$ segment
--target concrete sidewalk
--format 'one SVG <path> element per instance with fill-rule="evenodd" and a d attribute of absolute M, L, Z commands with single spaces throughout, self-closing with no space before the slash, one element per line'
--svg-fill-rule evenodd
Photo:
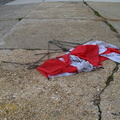
<path fill-rule="evenodd" d="M 16 5 L 5 6 L 1 7 L 1 11 L 3 11 L 0 19 L 2 20 L 1 24 L 5 29 L 4 24 L 4 22 L 8 22 L 8 26 L 5 30 L 3 29 L 1 33 L 3 36 L 1 34 L 0 45 L 1 43 L 0 48 L 8 48 L 15 49 L 13 48 L 32 49 L 47 49 L 47 42 L 54 39 L 59 40 L 73 41 L 82 43 L 91 39 L 98 40 L 102 40 L 110 43 L 114 43 L 116 45 L 120 45 L 119 41 L 116 37 L 116 34 L 112 32 L 109 28 L 99 17 L 95 16 L 93 11 L 87 6 L 81 2 L 44 2 L 40 1 L 42 2 L 39 6 L 31 4 L 25 5 Z M 9 24 L 11 30 L 9 32 Z M 17 20 L 22 20 L 18 22 Z M 17 9 L 15 8 L 19 8 L 19 10 Z"/>
<path fill-rule="evenodd" d="M 120 65 L 112 61 L 108 60 L 103 63 L 104 69 L 98 69 L 98 70 L 85 73 L 82 73 L 66 77 L 61 77 L 50 79 L 49 81 L 36 70 L 35 69 L 29 70 L 27 65 L 22 65 L 10 63 L 4 63 L 1 61 L 8 61 L 12 62 L 25 63 L 34 62 L 41 58 L 44 53 L 48 52 L 48 41 L 53 40 L 58 40 L 72 42 L 83 43 L 92 39 L 95 40 L 101 40 L 115 45 L 119 47 L 120 45 L 120 38 L 119 33 L 113 32 L 110 28 L 105 22 L 103 18 L 99 17 L 94 14 L 93 10 L 81 1 L 79 0 L 74 1 L 66 0 L 61 0 L 61 2 L 57 2 L 60 0 L 35 0 L 35 3 L 31 3 L 31 0 L 26 0 L 22 3 L 20 0 L 16 0 L 0 7 L 0 75 L 0 120 L 120 120 L 120 86 L 119 82 L 120 74 Z M 60 53 L 55 53 L 49 56 L 50 58 L 54 58 L 64 53 L 62 52 Z M 87 3 L 92 7 L 93 3 L 89 2 Z M 43 53 L 40 55 L 35 55 L 35 54 Z M 44 60 L 49 58 L 46 57 Z M 57 47 L 53 47 L 53 49 Z"/>
<path fill-rule="evenodd" d="M 100 13 L 100 15 L 104 17 L 110 24 L 114 26 L 119 33 L 120 33 L 120 1 L 118 2 L 87 2 L 89 6 L 95 10 Z"/>

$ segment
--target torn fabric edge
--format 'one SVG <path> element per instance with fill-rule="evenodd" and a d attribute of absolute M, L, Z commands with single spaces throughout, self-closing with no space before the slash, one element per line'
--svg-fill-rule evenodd
<path fill-rule="evenodd" d="M 39 67 L 36 69 L 40 72 L 45 76 L 48 78 L 50 78 L 62 76 L 66 76 L 71 75 L 82 72 L 87 72 L 93 70 L 102 66 L 101 62 L 102 62 L 107 59 L 110 59 L 116 62 L 120 63 L 120 51 L 118 50 L 119 48 L 111 44 L 106 43 L 102 41 L 91 41 L 89 42 L 88 42 L 83 45 L 79 45 L 76 47 L 71 49 L 64 55 L 57 57 L 54 59 L 49 61 L 49 60 L 44 63 Z M 112 48 L 114 49 L 109 49 L 113 51 L 114 52 L 108 51 L 108 48 Z M 96 54 L 95 57 L 97 58 L 94 58 L 94 54 Z M 100 60 L 97 59 L 102 58 L 100 62 Z M 98 60 L 99 62 L 98 64 L 96 61 Z M 87 57 L 84 55 L 87 54 Z M 88 51 L 87 52 L 87 53 L 84 52 Z M 106 52 L 107 50 L 108 52 L 108 53 Z M 100 56 L 99 57 L 99 58 L 96 57 Z M 88 58 L 91 57 L 91 59 Z M 91 60 L 94 59 L 94 61 Z M 84 51 L 83 53 L 81 52 Z M 116 52 L 117 50 L 117 54 Z M 52 62 L 54 63 L 51 63 Z M 55 63 L 56 62 L 58 63 Z M 95 65 L 94 63 L 95 62 Z"/>

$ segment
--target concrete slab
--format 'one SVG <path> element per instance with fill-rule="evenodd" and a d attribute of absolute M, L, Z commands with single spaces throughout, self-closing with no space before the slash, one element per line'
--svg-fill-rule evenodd
<path fill-rule="evenodd" d="M 1 7 L 0 8 L 0 20 L 12 20 L 10 19 L 14 20 L 12 19 L 23 18 L 24 17 L 29 13 L 37 6 L 39 5 L 37 4 L 31 4 L 29 5 L 13 5 L 11 6 L 5 5 Z"/>
<path fill-rule="evenodd" d="M 118 38 L 116 38 L 116 34 L 111 31 L 109 27 L 107 27 L 105 23 L 98 21 L 77 20 L 70 20 L 66 19 L 66 20 L 61 19 L 57 20 L 56 19 L 52 20 L 45 19 L 41 20 L 36 19 L 32 20 L 28 19 L 29 20 L 23 20 L 16 25 L 9 33 L 4 36 L 4 37 L 0 40 L 5 42 L 5 44 L 0 46 L 0 48 L 15 48 L 34 49 L 47 49 L 47 42 L 54 39 L 59 40 L 69 41 L 74 42 L 78 42 L 82 43 L 92 39 L 97 40 L 102 40 L 106 42 L 111 43 L 115 45 L 120 46 L 120 42 Z"/>
<path fill-rule="evenodd" d="M 102 112 L 102 119 L 105 120 L 120 120 L 120 103 L 119 105 L 120 101 L 120 86 L 119 82 L 120 84 L 119 78 L 120 80 L 120 65 L 117 67 L 119 68 L 117 72 L 115 73 L 113 77 L 114 77 L 114 81 L 112 81 L 108 87 L 104 92 L 101 97 L 101 107 L 100 105 Z"/>
<path fill-rule="evenodd" d="M 120 0 L 85 0 L 83 1 L 87 1 L 100 2 L 120 2 Z"/>
<path fill-rule="evenodd" d="M 28 70 L 27 66 L 23 65 L 4 63 L 1 61 L 6 61 L 17 62 L 21 63 L 34 62 L 41 58 L 41 55 L 34 55 L 37 53 L 45 53 L 49 50 L 6 50 L 2 49 L 0 52 L 0 115 L 1 119 L 5 120 L 9 119 L 14 120 L 24 120 L 22 119 L 31 120 L 81 120 L 119 120 L 120 118 L 119 105 L 120 101 L 119 97 L 120 95 L 119 88 L 120 68 L 114 75 L 114 79 L 101 95 L 101 100 L 96 97 L 101 91 L 105 87 L 105 83 L 113 71 L 116 65 L 115 62 L 108 60 L 103 63 L 104 69 L 98 69 L 98 70 L 85 73 L 83 71 L 82 73 L 66 77 L 62 77 L 50 79 L 49 81 L 36 70 Z M 93 40 L 102 40 L 106 42 L 111 43 L 119 47 L 120 45 L 120 40 L 116 37 L 116 33 L 112 32 L 108 26 L 103 22 L 99 20 L 95 19 L 65 19 L 61 18 L 57 19 L 53 19 L 50 15 L 51 19 L 24 19 L 19 22 L 6 34 L 0 39 L 0 48 L 8 48 L 43 49 L 47 49 L 47 41 L 55 39 L 58 40 L 62 40 L 74 42 L 85 42 L 93 38 Z M 64 53 L 57 53 L 50 56 L 52 58 L 60 55 Z M 100 102 L 99 107 L 94 102 Z M 6 26 L 2 23 L 2 28 L 6 28 Z M 62 13 L 60 17 L 64 15 Z"/>
<path fill-rule="evenodd" d="M 13 61 L 23 63 L 29 62 L 36 61 L 41 57 L 33 55 L 36 53 L 43 53 L 47 51 L 42 51 L 18 50 L 0 50 L 0 106 L 0 111 L 1 119 L 10 118 L 8 119 L 15 120 L 20 120 L 25 119 L 34 120 L 98 120 L 99 118 L 99 111 L 97 107 L 93 103 L 96 98 L 94 96 L 99 93 L 104 86 L 107 78 L 112 71 L 115 66 L 114 62 L 108 60 L 103 63 L 105 69 L 100 69 L 98 70 L 85 73 L 82 73 L 66 77 L 62 77 L 50 79 L 49 81 L 42 75 L 36 70 L 28 70 L 26 66 L 22 66 L 13 64 L 2 63 L 1 61 Z M 57 56 L 60 54 L 55 54 L 52 56 Z"/>
<path fill-rule="evenodd" d="M 15 0 L 15 1 L 5 4 L 8 5 L 14 5 L 27 4 L 39 3 L 46 2 L 61 2 L 74 1 L 72 2 L 80 1 L 84 1 L 82 0 L 73 0 L 75 1 L 71 0 Z"/>
<path fill-rule="evenodd" d="M 16 20 L 10 20 L 8 21 L 0 21 L 0 38 L 4 36 L 18 21 Z"/>
<path fill-rule="evenodd" d="M 116 30 L 120 33 L 120 21 L 109 21 L 108 19 L 108 22 L 114 26 Z"/>
<path fill-rule="evenodd" d="M 43 2 L 79 2 L 84 0 L 46 0 Z"/>
<path fill-rule="evenodd" d="M 13 0 L 0 0 L 0 6 L 1 6 L 12 1 L 15 1 Z"/>
<path fill-rule="evenodd" d="M 27 4 L 40 3 L 44 1 L 42 0 L 13 0 L 15 1 L 5 4 L 8 5 L 16 5 Z"/>
<path fill-rule="evenodd" d="M 91 7 L 97 11 L 104 17 L 108 19 L 115 19 L 118 20 L 116 19 L 120 20 L 120 3 L 116 3 L 106 2 L 87 2 Z"/>
<path fill-rule="evenodd" d="M 48 2 L 43 2 L 45 3 L 41 3 L 43 4 L 39 6 L 29 14 L 25 17 L 27 18 L 34 19 L 69 19 L 67 18 L 76 19 L 94 19 L 98 17 L 94 15 L 93 11 L 89 9 L 86 5 L 83 4 L 83 2 L 60 2 L 59 4 L 56 2 L 52 3 Z"/>
<path fill-rule="evenodd" d="M 110 3 L 112 2 L 87 2 L 93 9 L 97 11 L 105 18 L 109 21 L 110 21 L 110 22 L 118 31 L 119 33 L 120 31 L 120 2 L 116 3 L 118 2 Z"/>

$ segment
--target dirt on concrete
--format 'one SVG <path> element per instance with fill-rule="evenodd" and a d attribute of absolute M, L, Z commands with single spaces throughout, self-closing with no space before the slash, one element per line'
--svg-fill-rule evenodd
<path fill-rule="evenodd" d="M 104 69 L 98 69 L 94 71 L 88 72 L 84 72 L 70 76 L 53 78 L 49 80 L 46 78 L 35 69 L 28 69 L 28 65 L 15 64 L 15 62 L 23 64 L 28 63 L 35 62 L 43 56 L 34 54 L 45 53 L 49 50 L 35 50 L 38 49 L 48 49 L 47 44 L 49 40 L 57 39 L 55 40 L 62 40 L 72 42 L 77 42 L 82 43 L 92 39 L 95 40 L 101 40 L 115 45 L 119 47 L 120 43 L 119 34 L 115 33 L 104 23 L 100 17 L 95 16 L 93 11 L 89 7 L 85 6 L 82 2 L 66 2 L 51 3 L 43 3 L 35 9 L 29 14 L 15 25 L 10 31 L 3 35 L 0 40 L 0 103 L 0 120 L 108 120 L 120 120 L 120 107 L 119 103 L 120 97 L 119 81 L 120 73 L 120 65 L 112 61 L 108 60 L 103 63 Z M 62 52 L 58 53 L 50 54 L 50 58 L 54 58 L 64 53 Z M 79 13 L 79 10 L 83 10 L 87 14 Z M 48 10 L 50 14 L 47 14 L 45 7 L 50 8 Z M 57 10 L 57 14 L 51 14 L 53 13 L 56 8 Z M 13 62 L 11 63 L 6 63 L 1 61 Z M 74 6 L 72 12 L 71 6 Z M 8 11 L 8 15 L 12 13 Z M 47 57 L 42 60 L 49 59 Z M 71 13 L 68 12 L 71 8 Z M 39 13 L 39 17 L 38 15 L 34 13 Z M 43 63 L 42 61 L 39 65 Z M 67 11 L 65 8 L 66 5 Z M 42 10 L 42 13 L 39 12 Z"/>
<path fill-rule="evenodd" d="M 57 120 L 99 120 L 99 114 L 98 106 L 94 103 L 97 99 L 96 97 L 105 86 L 105 83 L 108 77 L 112 72 L 116 65 L 115 63 L 109 60 L 103 63 L 104 69 L 98 69 L 98 70 L 85 73 L 82 73 L 66 77 L 62 77 L 54 78 L 49 80 L 39 73 L 36 69 L 28 70 L 26 65 L 20 65 L 8 63 L 4 63 L 1 61 L 9 61 L 21 63 L 24 63 L 36 61 L 42 56 L 40 55 L 34 55 L 38 53 L 43 53 L 47 51 L 33 50 L 35 51 L 27 50 L 0 50 L 0 106 L 0 112 L 1 120 Z M 52 58 L 61 54 L 56 53 L 56 54 L 51 55 L 51 59 Z M 116 113 L 116 111 L 110 111 L 112 115 L 112 113 Z M 104 105 L 103 108 L 101 109 L 105 109 Z M 115 95 L 117 98 L 116 94 Z M 120 116 L 115 116 L 118 117 Z"/>

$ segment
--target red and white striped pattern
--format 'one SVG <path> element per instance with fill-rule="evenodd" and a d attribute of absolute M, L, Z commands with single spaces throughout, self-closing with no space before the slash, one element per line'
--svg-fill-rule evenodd
<path fill-rule="evenodd" d="M 120 63 L 120 52 L 119 48 L 111 44 L 106 43 L 101 41 L 91 41 L 89 42 L 88 42 L 83 45 L 78 45 L 77 47 L 70 49 L 70 51 L 63 55 L 59 56 L 54 59 L 50 59 L 46 61 L 40 66 L 37 69 L 38 71 L 48 78 L 58 77 L 61 76 L 65 76 L 72 75 L 76 73 L 83 72 L 87 72 L 93 70 L 102 66 L 102 62 L 107 59 L 110 59 L 116 62 Z"/>

